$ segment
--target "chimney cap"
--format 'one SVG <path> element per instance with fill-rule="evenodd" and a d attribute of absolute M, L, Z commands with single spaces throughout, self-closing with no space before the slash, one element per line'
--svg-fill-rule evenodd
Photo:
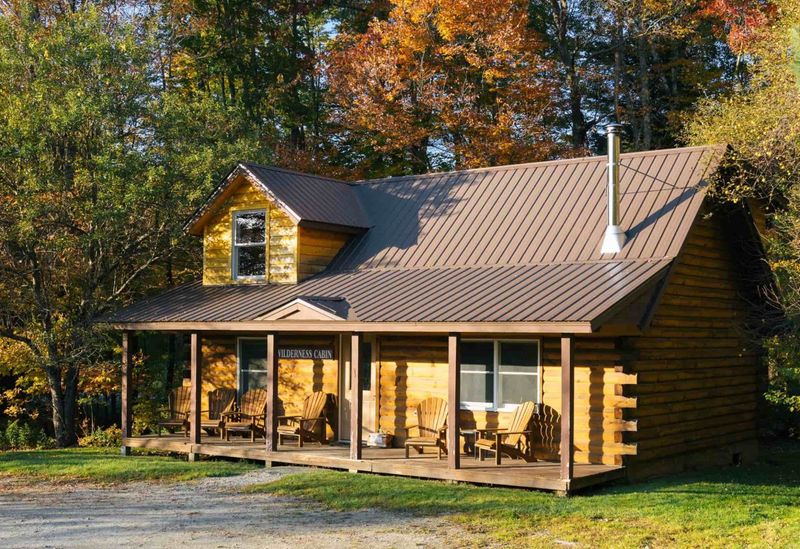
<path fill-rule="evenodd" d="M 606 131 L 611 134 L 617 133 L 621 133 L 624 127 L 624 125 L 619 123 L 609 123 L 606 127 Z"/>

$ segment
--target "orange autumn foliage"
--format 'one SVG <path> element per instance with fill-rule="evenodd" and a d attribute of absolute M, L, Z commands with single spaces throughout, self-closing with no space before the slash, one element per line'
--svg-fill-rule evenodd
<path fill-rule="evenodd" d="M 339 128 L 342 141 L 360 150 L 366 158 L 371 153 L 397 158 L 396 171 L 423 171 L 447 167 L 464 168 L 541 160 L 556 155 L 558 150 L 550 121 L 554 110 L 555 83 L 551 74 L 553 66 L 540 55 L 543 44 L 528 25 L 527 2 L 518 0 L 393 0 L 388 21 L 373 20 L 365 34 L 344 34 L 337 37 L 328 60 L 330 93 L 335 105 L 334 120 Z"/>

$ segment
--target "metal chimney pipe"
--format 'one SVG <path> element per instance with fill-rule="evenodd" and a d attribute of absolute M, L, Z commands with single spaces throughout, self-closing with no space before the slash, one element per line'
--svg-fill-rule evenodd
<path fill-rule="evenodd" d="M 620 145 L 620 135 L 623 125 L 614 123 L 606 126 L 608 143 L 608 158 L 607 171 L 608 175 L 607 198 L 608 204 L 607 227 L 605 232 L 601 250 L 601 254 L 615 254 L 621 251 L 627 239 L 625 233 L 619 225 L 619 211 L 620 207 L 619 192 L 619 167 Z"/>

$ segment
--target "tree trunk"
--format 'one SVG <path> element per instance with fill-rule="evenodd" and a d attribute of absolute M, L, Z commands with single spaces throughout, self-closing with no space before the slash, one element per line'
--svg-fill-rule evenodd
<path fill-rule="evenodd" d="M 640 150 L 649 150 L 652 145 L 652 117 L 651 113 L 652 109 L 650 93 L 650 81 L 649 72 L 650 66 L 649 54 L 650 48 L 648 40 L 644 30 L 644 24 L 641 14 L 639 21 L 638 56 L 638 69 L 640 102 L 641 136 L 641 141 L 637 148 Z"/>
<path fill-rule="evenodd" d="M 51 402 L 52 420 L 54 435 L 58 447 L 65 447 L 76 444 L 77 438 L 75 428 L 75 408 L 77 400 L 78 378 L 78 368 L 68 368 L 62 381 L 62 370 L 54 365 L 45 369 L 51 396 Z"/>

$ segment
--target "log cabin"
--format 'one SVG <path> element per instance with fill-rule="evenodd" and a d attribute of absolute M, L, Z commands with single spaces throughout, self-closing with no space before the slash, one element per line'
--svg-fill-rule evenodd
<path fill-rule="evenodd" d="M 442 173 L 348 182 L 242 162 L 234 168 L 185 224 L 186 233 L 203 240 L 202 279 L 132 304 L 103 320 L 123 333 L 123 453 L 134 447 L 160 448 L 189 454 L 225 455 L 283 463 L 569 492 L 618 479 L 639 479 L 697 467 L 744 463 L 756 456 L 758 412 L 764 369 L 750 314 L 769 281 L 757 228 L 746 205 L 722 206 L 706 197 L 709 181 L 718 174 L 726 147 L 706 146 L 620 154 L 619 126 L 608 126 L 609 155 Z M 135 332 L 183 333 L 191 350 L 186 384 L 191 387 L 190 438 L 132 433 L 132 362 Z M 223 441 L 199 428 L 210 390 L 264 388 L 268 394 L 263 439 Z M 508 426 L 519 405 L 530 401 L 537 405 L 524 436 L 525 455 L 491 462 L 474 459 L 475 437 Z M 276 434 L 279 417 L 301 414 L 305 397 L 320 390 L 328 395 L 321 445 L 279 446 Z M 446 402 L 445 460 L 424 449 L 406 459 L 401 448 L 417 422 L 417 405 L 433 396 Z M 363 447 L 372 437 L 388 441 L 388 448 Z"/>

